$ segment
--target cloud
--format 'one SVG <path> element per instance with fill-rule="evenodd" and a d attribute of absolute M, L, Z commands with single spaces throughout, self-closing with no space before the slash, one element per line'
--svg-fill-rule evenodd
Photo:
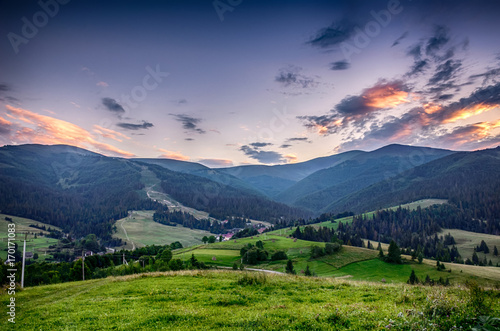
<path fill-rule="evenodd" d="M 273 145 L 272 143 L 254 142 L 256 143 L 250 143 L 249 145 L 255 148 L 260 148 Z"/>
<path fill-rule="evenodd" d="M 11 133 L 12 122 L 11 122 L 7 120 L 2 117 L 0 117 L 0 134 L 1 136 L 8 135 Z"/>
<path fill-rule="evenodd" d="M 231 167 L 232 165 L 233 167 L 233 163 L 231 160 L 223 159 L 205 159 L 203 158 L 198 160 L 198 162 L 202 164 L 211 168 Z"/>
<path fill-rule="evenodd" d="M 293 142 L 306 142 L 311 143 L 311 141 L 306 137 L 292 137 L 294 138 L 289 138 L 279 147 L 282 148 L 287 148 L 291 147 Z"/>
<path fill-rule="evenodd" d="M 275 81 L 282 84 L 285 87 L 295 87 L 304 89 L 318 87 L 318 83 L 311 77 L 306 76 L 301 74 L 302 68 L 300 67 L 290 65 L 290 66 L 280 69 L 278 74 L 275 78 Z"/>
<path fill-rule="evenodd" d="M 179 122 L 182 123 L 182 126 L 187 132 L 191 132 L 200 134 L 204 134 L 207 132 L 206 131 L 198 127 L 198 123 L 199 123 L 203 120 L 199 118 L 195 118 L 185 114 L 169 114 L 172 116 Z"/>
<path fill-rule="evenodd" d="M 107 97 L 101 99 L 102 103 L 106 108 L 109 111 L 115 113 L 119 116 L 121 116 L 122 113 L 125 113 L 125 111 L 123 107 L 114 99 Z"/>
<path fill-rule="evenodd" d="M 180 152 L 176 152 L 163 149 L 159 149 L 157 150 L 163 153 L 163 154 L 157 157 L 161 158 L 165 158 L 178 160 L 183 161 L 189 161 L 190 159 L 190 157 L 184 155 Z"/>
<path fill-rule="evenodd" d="M 461 61 L 455 60 L 447 60 L 447 61 L 439 65 L 435 73 L 429 80 L 429 85 L 435 85 L 448 82 L 455 78 L 462 65 Z"/>
<path fill-rule="evenodd" d="M 189 102 L 185 99 L 184 98 L 180 99 L 174 100 L 172 102 L 176 105 L 178 106 L 187 104 Z"/>
<path fill-rule="evenodd" d="M 374 114 L 383 109 L 387 109 L 394 108 L 400 105 L 408 102 L 409 88 L 401 81 L 385 82 L 387 81 L 380 81 L 372 87 L 364 90 L 360 95 L 348 96 L 343 99 L 332 109 L 330 114 L 318 116 L 298 116 L 304 123 L 305 127 L 316 130 L 321 135 L 325 135 L 337 132 L 350 124 L 357 126 L 361 126 L 373 118 Z"/>
<path fill-rule="evenodd" d="M 285 141 L 289 142 L 298 141 L 306 142 L 310 139 L 306 137 L 295 137 L 293 138 L 289 138 Z"/>
<path fill-rule="evenodd" d="M 125 139 L 129 140 L 131 138 L 121 133 L 98 125 L 94 125 L 94 132 L 95 132 L 106 138 L 109 138 L 119 142 L 122 142 L 124 138 Z"/>
<path fill-rule="evenodd" d="M 273 151 L 262 151 L 257 148 L 253 148 L 247 145 L 243 145 L 240 149 L 244 154 L 253 159 L 257 160 L 261 163 L 266 164 L 276 164 L 286 162 L 286 161 L 281 154 Z"/>
<path fill-rule="evenodd" d="M 441 25 L 437 25 L 435 26 L 434 27 L 434 33 L 432 37 L 428 39 L 425 50 L 427 55 L 433 55 L 441 49 L 450 41 L 449 30 L 447 27 Z"/>
<path fill-rule="evenodd" d="M 483 85 L 488 83 L 489 82 L 495 83 L 498 81 L 497 78 L 500 77 L 500 67 L 496 67 L 498 68 L 492 68 L 482 73 L 469 76 L 469 79 L 483 78 Z"/>
<path fill-rule="evenodd" d="M 453 149 L 474 149 L 491 147 L 496 144 L 500 143 L 500 135 L 491 135 L 492 130 L 500 127 L 500 120 L 495 122 L 481 122 L 454 128 L 452 132 L 444 134 L 439 136 L 433 137 L 433 141 L 438 140 L 440 144 Z"/>
<path fill-rule="evenodd" d="M 391 46 L 392 47 L 399 45 L 401 41 L 407 37 L 409 33 L 407 32 L 409 31 L 407 31 L 403 33 L 400 37 L 395 40 Z"/>
<path fill-rule="evenodd" d="M 314 47 L 325 49 L 331 48 L 337 46 L 351 38 L 355 33 L 355 24 L 346 20 L 341 21 L 332 23 L 330 26 L 321 29 L 306 43 Z"/>
<path fill-rule="evenodd" d="M 188 141 L 193 141 L 196 139 L 190 138 L 186 138 L 183 140 Z"/>
<path fill-rule="evenodd" d="M 289 163 L 293 163 L 297 162 L 298 158 L 296 155 L 292 154 L 288 154 L 284 155 L 284 157 L 287 161 Z"/>
<path fill-rule="evenodd" d="M 135 130 L 148 129 L 154 126 L 152 123 L 145 121 L 144 120 L 142 124 L 124 123 L 123 122 L 121 123 L 115 124 L 119 127 L 129 130 Z"/>
<path fill-rule="evenodd" d="M 463 126 L 453 127 L 451 132 L 444 126 L 496 109 L 500 109 L 500 83 L 477 89 L 468 96 L 457 101 L 446 105 L 435 103 L 424 103 L 419 107 L 415 107 L 398 117 L 387 117 L 379 123 L 374 123 L 359 138 L 346 141 L 340 145 L 340 150 L 344 151 L 355 148 L 377 148 L 390 142 L 407 143 L 422 143 L 430 145 L 436 145 L 452 149 L 457 148 L 474 149 L 482 147 L 486 148 L 498 143 L 498 135 L 492 135 L 491 131 L 500 127 L 500 121 L 494 122 L 481 122 Z"/>
<path fill-rule="evenodd" d="M 426 69 L 429 67 L 429 62 L 426 60 L 419 60 L 415 61 L 409 72 L 406 73 L 406 75 L 411 77 L 412 76 L 422 73 Z"/>
<path fill-rule="evenodd" d="M 0 85 L 0 101 L 4 101 L 6 102 L 19 104 L 19 99 L 16 98 L 10 95 L 6 95 L 6 92 L 9 92 L 13 89 L 8 85 L 9 84 L 3 83 L 1 84 Z"/>
<path fill-rule="evenodd" d="M 340 60 L 342 61 L 338 61 L 330 63 L 330 70 L 338 71 L 339 70 L 345 70 L 350 68 L 350 63 L 345 60 Z"/>
<path fill-rule="evenodd" d="M 109 87 L 109 84 L 103 81 L 101 81 L 96 84 L 96 85 L 100 87 Z"/>
<path fill-rule="evenodd" d="M 84 129 L 72 123 L 51 117 L 35 113 L 28 110 L 7 105 L 8 117 L 18 122 L 16 129 L 12 131 L 10 139 L 17 143 L 61 144 L 65 144 L 97 151 L 106 154 L 110 154 L 125 157 L 133 157 L 134 154 L 120 149 L 108 144 L 97 141 L 91 133 Z"/>

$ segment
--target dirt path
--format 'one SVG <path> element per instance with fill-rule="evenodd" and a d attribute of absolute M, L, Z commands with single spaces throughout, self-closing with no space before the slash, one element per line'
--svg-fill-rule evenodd
<path fill-rule="evenodd" d="M 135 245 L 133 241 L 131 241 L 125 228 L 123 225 L 123 223 L 127 220 L 125 219 L 123 219 L 121 223 L 120 224 L 120 225 L 123 230 L 127 240 L 128 241 L 132 243 L 132 250 L 135 250 Z M 129 215 L 128 219 L 132 216 L 130 215 Z"/>

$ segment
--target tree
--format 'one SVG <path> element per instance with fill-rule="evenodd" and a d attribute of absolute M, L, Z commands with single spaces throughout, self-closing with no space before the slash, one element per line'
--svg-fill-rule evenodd
<path fill-rule="evenodd" d="M 260 240 L 256 242 L 256 247 L 262 249 L 264 249 L 263 242 Z"/>
<path fill-rule="evenodd" d="M 208 243 L 210 244 L 215 243 L 216 240 L 215 235 L 214 237 L 213 235 L 208 238 Z"/>
<path fill-rule="evenodd" d="M 421 252 L 419 252 L 417 256 L 418 263 L 421 264 L 422 264 L 423 260 L 423 253 Z"/>
<path fill-rule="evenodd" d="M 234 264 L 233 262 L 232 269 L 234 270 L 238 270 L 238 266 L 236 262 Z"/>
<path fill-rule="evenodd" d="M 273 253 L 271 257 L 271 260 L 274 261 L 280 260 L 284 260 L 288 259 L 286 252 L 282 251 L 278 251 L 274 253 Z"/>
<path fill-rule="evenodd" d="M 399 247 L 394 240 L 391 240 L 388 251 L 388 254 L 386 258 L 385 259 L 386 262 L 400 264 L 402 263 L 401 258 L 401 252 Z"/>
<path fill-rule="evenodd" d="M 306 268 L 305 272 L 305 276 L 312 276 L 312 274 L 310 270 L 309 265 L 307 265 Z"/>
<path fill-rule="evenodd" d="M 479 265 L 479 259 L 476 252 L 474 250 L 472 257 L 472 261 L 474 265 Z"/>
<path fill-rule="evenodd" d="M 205 236 L 202 238 L 202 241 L 205 245 L 208 241 L 208 238 L 209 237 Z"/>
<path fill-rule="evenodd" d="M 296 274 L 295 270 L 294 269 L 292 260 L 289 259 L 287 262 L 286 269 L 285 268 L 286 273 L 292 274 Z"/>
<path fill-rule="evenodd" d="M 222 242 L 223 241 L 223 237 L 221 234 L 219 237 L 219 242 Z"/>
<path fill-rule="evenodd" d="M 34 253 L 33 258 L 34 260 L 35 258 L 35 260 L 39 258 L 39 257 L 38 253 Z M 490 261 L 491 263 L 491 260 Z"/>
<path fill-rule="evenodd" d="M 495 244 L 494 248 L 493 253 L 495 256 L 498 256 L 498 250 Z"/>
<path fill-rule="evenodd" d="M 419 281 L 417 276 L 416 275 L 414 270 L 412 269 L 411 275 L 410 276 L 407 282 L 407 283 L 412 285 L 417 284 L 418 284 Z"/>
<path fill-rule="evenodd" d="M 172 259 L 172 255 L 173 257 L 171 250 L 169 248 L 165 248 L 160 254 L 158 258 L 159 259 L 164 262 L 168 263 Z"/>
<path fill-rule="evenodd" d="M 489 252 L 489 248 L 485 242 L 486 241 L 482 240 L 478 249 L 476 250 L 479 252 L 484 252 L 486 254 L 490 253 Z"/>
<path fill-rule="evenodd" d="M 193 253 L 189 261 L 191 266 L 194 268 L 197 268 L 199 266 L 199 262 L 198 261 L 195 257 Z"/>

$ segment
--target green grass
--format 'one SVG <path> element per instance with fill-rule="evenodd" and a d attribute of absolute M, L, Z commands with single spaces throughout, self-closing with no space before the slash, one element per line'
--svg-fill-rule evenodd
<path fill-rule="evenodd" d="M 500 236 L 491 235 L 460 230 L 452 229 L 443 229 L 439 235 L 443 235 L 450 233 L 454 238 L 457 244 L 456 245 L 461 255 L 464 260 L 467 258 L 471 259 L 475 247 L 480 245 L 482 239 L 485 241 L 490 251 L 488 255 L 481 252 L 476 253 L 481 260 L 486 256 L 488 262 L 491 258 L 493 264 L 495 265 L 500 262 L 500 255 L 498 256 L 493 255 L 493 251 L 495 244 L 499 251 L 500 249 Z"/>
<path fill-rule="evenodd" d="M 390 324 L 394 329 L 433 330 L 448 329 L 457 323 L 465 324 L 468 318 L 472 321 L 474 305 L 466 289 L 455 287 L 445 288 L 357 282 L 343 280 L 277 275 L 259 276 L 242 272 L 222 271 L 183 271 L 130 276 L 34 287 L 16 293 L 16 325 L 9 325 L 9 330 L 145 330 L 159 329 L 180 330 L 329 330 L 343 329 L 358 330 L 381 330 Z M 500 316 L 500 300 L 497 292 L 487 290 L 484 303 L 491 308 L 490 316 Z M 1 304 L 5 307 L 9 298 L 5 293 L 0 298 Z"/>
<path fill-rule="evenodd" d="M 61 231 L 62 230 L 58 227 L 40 222 L 25 218 L 2 214 L 0 214 L 0 258 L 4 260 L 7 258 L 7 253 L 5 250 L 7 247 L 8 223 L 5 219 L 5 217 L 10 217 L 16 226 L 16 241 L 21 249 L 26 232 L 28 232 L 27 241 L 27 252 L 39 253 L 39 260 L 43 260 L 52 256 L 50 254 L 44 255 L 49 250 L 49 246 L 57 244 L 57 240 L 52 238 L 42 237 L 41 234 L 47 234 L 49 232 L 28 226 L 32 224 L 35 225 L 43 226 Z M 34 239 L 35 233 L 38 238 Z"/>
<path fill-rule="evenodd" d="M 152 217 L 154 212 L 152 211 L 133 211 L 129 217 L 119 220 L 115 223 L 117 231 L 113 236 L 121 239 L 127 242 L 126 249 L 133 249 L 133 247 L 142 247 L 148 245 L 164 245 L 177 241 L 181 242 L 184 246 L 190 246 L 200 244 L 203 237 L 213 235 L 207 231 L 185 228 L 179 225 L 175 227 L 164 225 L 153 221 Z"/>

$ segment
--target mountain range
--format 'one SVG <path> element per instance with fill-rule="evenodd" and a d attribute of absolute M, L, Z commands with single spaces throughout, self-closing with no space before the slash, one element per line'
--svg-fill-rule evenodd
<path fill-rule="evenodd" d="M 185 205 L 208 212 L 218 219 L 235 216 L 275 222 L 284 219 L 308 218 L 323 213 L 359 212 L 408 202 L 423 198 L 441 198 L 476 206 L 479 213 L 487 212 L 480 200 L 495 206 L 500 203 L 500 148 L 471 152 L 456 152 L 448 150 L 392 144 L 370 152 L 351 151 L 298 163 L 272 166 L 252 165 L 212 169 L 197 163 L 166 159 L 127 159 L 105 156 L 76 147 L 61 145 L 31 145 L 5 146 L 0 148 L 0 212 L 32 218 L 62 227 L 65 231 L 82 234 L 99 232 L 103 238 L 111 232 L 115 220 L 126 215 L 129 209 L 156 208 L 158 203 L 147 198 L 147 190 L 153 187 Z"/>

